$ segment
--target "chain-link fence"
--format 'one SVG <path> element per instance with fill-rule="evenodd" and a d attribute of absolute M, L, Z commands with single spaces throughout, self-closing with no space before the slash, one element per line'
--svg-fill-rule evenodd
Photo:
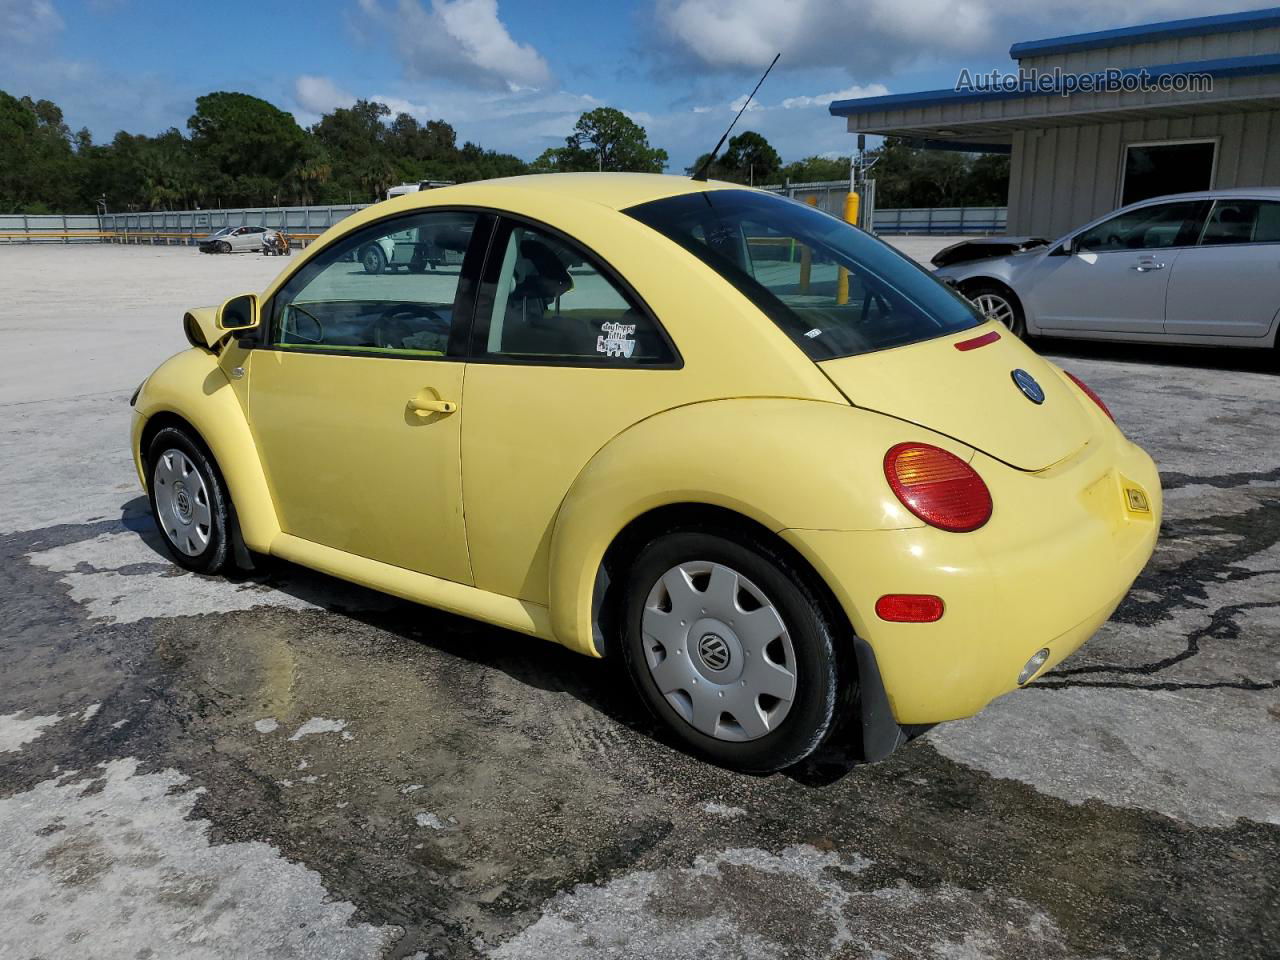
<path fill-rule="evenodd" d="M 929 208 L 902 208 L 880 209 L 877 205 L 874 178 L 856 184 L 860 199 L 858 225 L 875 233 L 891 235 L 932 234 L 1001 234 L 1007 230 L 1007 208 L 1002 206 Z M 769 185 L 763 188 L 813 205 L 831 215 L 843 218 L 850 184 L 848 180 Z"/>

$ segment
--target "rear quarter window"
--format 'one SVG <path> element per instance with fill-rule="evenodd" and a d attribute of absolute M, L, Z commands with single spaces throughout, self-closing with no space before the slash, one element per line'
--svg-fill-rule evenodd
<path fill-rule="evenodd" d="M 755 190 L 712 190 L 649 202 L 624 211 L 693 254 L 733 285 L 792 338 L 814 361 L 860 354 L 921 341 L 971 328 L 983 322 L 971 305 L 907 257 L 855 227 L 801 203 Z"/>

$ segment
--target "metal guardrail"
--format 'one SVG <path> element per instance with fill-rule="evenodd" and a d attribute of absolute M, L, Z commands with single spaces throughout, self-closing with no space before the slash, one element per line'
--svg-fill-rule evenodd
<path fill-rule="evenodd" d="M 150 212 L 95 215 L 32 214 L 0 215 L 0 242 L 103 242 L 169 244 L 193 244 L 221 228 L 254 225 L 283 229 L 294 242 L 304 246 L 330 227 L 366 205 L 345 205 Z"/>
<path fill-rule="evenodd" d="M 902 208 L 882 209 L 876 206 L 872 212 L 872 228 L 875 233 L 891 235 L 930 234 L 1001 234 L 1007 231 L 1007 207 L 1000 206 L 939 208 Z M 767 185 L 761 188 L 803 201 L 811 202 L 820 209 L 837 217 L 843 216 L 845 198 L 850 190 L 850 180 L 802 182 Z"/>
<path fill-rule="evenodd" d="M 917 234 L 1004 234 L 1007 230 L 1007 207 L 955 207 L 951 208 L 918 208 L 876 209 L 874 217 L 875 233 L 904 235 Z"/>
<path fill-rule="evenodd" d="M 166 211 L 96 215 L 22 214 L 0 215 L 0 243 L 51 243 L 106 242 L 156 244 L 191 244 L 223 227 L 254 225 L 283 229 L 295 243 L 305 246 L 325 230 L 366 205 L 354 204 L 304 207 L 250 208 L 197 211 Z M 1001 234 L 1007 230 L 1007 207 L 874 209 L 873 231 L 886 234 Z M 819 208 L 841 217 L 849 184 L 845 180 L 810 184 L 791 184 L 773 189 L 802 200 L 812 196 Z"/>

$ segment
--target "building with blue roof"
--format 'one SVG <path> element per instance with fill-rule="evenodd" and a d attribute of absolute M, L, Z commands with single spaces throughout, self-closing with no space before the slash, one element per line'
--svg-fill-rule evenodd
<path fill-rule="evenodd" d="M 1214 188 L 1280 186 L 1280 7 L 1163 22 L 1012 44 L 1010 69 L 965 72 L 957 78 L 957 88 L 836 101 L 829 105 L 830 114 L 845 118 L 849 132 L 902 137 L 927 148 L 1009 153 L 1010 162 L 1008 233 L 1055 237 L 1122 204 L 1163 194 Z"/>

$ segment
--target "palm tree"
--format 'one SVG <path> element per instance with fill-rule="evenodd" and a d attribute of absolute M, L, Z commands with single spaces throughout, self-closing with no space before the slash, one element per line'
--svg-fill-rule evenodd
<path fill-rule="evenodd" d="M 360 165 L 358 177 L 360 183 L 368 190 L 372 200 L 376 202 L 384 197 L 395 176 L 395 172 L 388 158 L 375 154 L 367 157 Z"/>
<path fill-rule="evenodd" d="M 285 176 L 281 184 L 281 194 L 296 200 L 299 204 L 305 206 L 310 204 L 318 187 L 329 180 L 332 174 L 332 164 L 320 155 L 301 156 Z"/>

